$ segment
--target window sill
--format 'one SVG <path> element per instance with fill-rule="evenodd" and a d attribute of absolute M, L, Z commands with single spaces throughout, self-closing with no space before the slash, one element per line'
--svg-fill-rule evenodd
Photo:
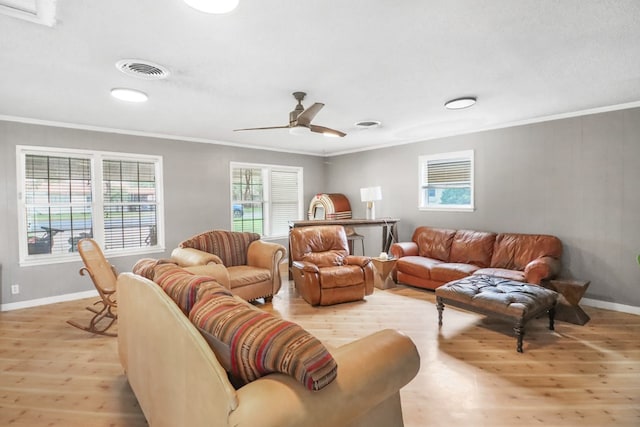
<path fill-rule="evenodd" d="M 44 256 L 41 258 L 20 260 L 19 265 L 21 267 L 25 267 L 49 265 L 76 262 L 83 262 L 77 252 L 71 253 L 53 256 Z M 165 247 L 154 247 L 152 248 L 143 248 L 126 251 L 104 251 L 105 257 L 108 258 L 114 258 L 123 257 L 165 252 Z"/>
<path fill-rule="evenodd" d="M 418 207 L 419 211 L 425 211 L 446 212 L 474 212 L 476 208 L 472 207 Z"/>

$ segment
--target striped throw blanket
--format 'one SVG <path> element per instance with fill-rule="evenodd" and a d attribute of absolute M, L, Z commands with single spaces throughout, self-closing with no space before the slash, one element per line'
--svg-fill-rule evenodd
<path fill-rule="evenodd" d="M 210 343 L 212 339 L 218 341 L 217 346 L 212 346 L 220 351 L 221 346 L 227 349 L 230 365 L 226 368 L 234 378 L 238 379 L 243 383 L 247 383 L 265 375 L 276 372 L 287 374 L 295 378 L 310 390 L 320 390 L 334 380 L 337 375 L 337 364 L 323 344 L 312 335 L 297 324 L 277 318 L 270 314 L 251 307 L 230 297 L 208 294 L 197 301 L 190 314 L 190 319 Z"/>

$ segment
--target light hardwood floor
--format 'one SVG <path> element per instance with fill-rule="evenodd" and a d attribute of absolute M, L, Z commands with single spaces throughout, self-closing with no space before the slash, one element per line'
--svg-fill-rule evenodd
<path fill-rule="evenodd" d="M 284 318 L 295 321 L 331 346 L 338 346 L 383 328 L 395 328 L 409 335 L 417 345 L 422 360 L 419 375 L 401 393 L 406 427 L 439 426 L 640 426 L 640 316 L 586 307 L 592 320 L 583 327 L 557 321 L 555 332 L 549 331 L 544 318 L 531 321 L 526 330 L 523 355 L 516 352 L 516 341 L 509 324 L 446 307 L 442 330 L 438 329 L 434 293 L 403 286 L 384 291 L 378 290 L 365 301 L 325 307 L 310 307 L 296 293 L 291 282 L 284 281 L 283 289 L 271 303 L 259 306 Z M 145 426 L 146 422 L 118 363 L 116 339 L 91 335 L 65 324 L 66 319 L 89 320 L 85 300 L 0 313 L 0 426 Z"/>

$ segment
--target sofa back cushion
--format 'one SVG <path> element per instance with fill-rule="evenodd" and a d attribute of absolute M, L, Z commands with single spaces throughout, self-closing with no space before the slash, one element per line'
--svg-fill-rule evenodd
<path fill-rule="evenodd" d="M 456 232 L 456 230 L 434 228 L 423 226 L 417 228 L 414 232 L 412 239 L 417 245 L 419 254 L 421 256 L 448 262 L 452 243 Z"/>
<path fill-rule="evenodd" d="M 291 230 L 290 237 L 291 254 L 293 261 L 306 261 L 314 264 L 320 267 L 339 266 L 343 264 L 344 260 L 349 253 L 346 235 L 343 226 L 313 226 L 307 227 L 295 228 Z"/>
<path fill-rule="evenodd" d="M 247 254 L 249 245 L 254 241 L 260 239 L 260 235 L 256 233 L 244 232 L 236 232 L 224 230 L 212 230 L 192 237 L 180 243 L 178 247 L 185 248 L 192 248 L 217 255 L 222 261 L 225 266 L 229 267 L 241 265 L 247 265 Z"/>
<path fill-rule="evenodd" d="M 458 230 L 455 234 L 451 246 L 449 260 L 450 263 L 457 263 L 472 264 L 481 267 L 488 267 L 491 262 L 496 235 L 496 233 L 488 232 L 465 230 Z"/>
<path fill-rule="evenodd" d="M 297 324 L 277 318 L 269 313 L 256 309 L 232 297 L 213 294 L 201 297 L 191 311 L 189 318 L 210 344 L 218 359 L 231 375 L 234 383 L 239 386 L 257 379 L 270 373 L 278 372 L 292 376 L 310 390 L 319 390 L 333 381 L 337 375 L 337 363 L 322 343 Z"/>
<path fill-rule="evenodd" d="M 548 235 L 522 234 L 512 233 L 500 233 L 496 238 L 490 267 L 523 271 L 528 263 L 540 257 L 548 256 L 556 259 L 560 259 L 562 252 L 562 243 L 557 237 Z"/>

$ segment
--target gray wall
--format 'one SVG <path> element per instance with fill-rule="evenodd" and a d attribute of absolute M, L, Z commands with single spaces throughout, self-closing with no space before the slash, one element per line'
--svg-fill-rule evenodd
<path fill-rule="evenodd" d="M 382 185 L 383 200 L 376 204 L 377 217 L 399 217 L 400 240 L 409 240 L 414 229 L 420 225 L 505 232 L 540 233 L 556 235 L 564 242 L 563 276 L 592 281 L 586 297 L 640 308 L 640 267 L 635 260 L 640 248 L 640 109 L 630 109 L 458 136 L 334 157 L 327 159 L 327 192 L 343 192 L 350 198 L 355 216 L 364 216 L 364 204 L 359 201 L 359 187 Z M 431 212 L 418 210 L 418 155 L 475 149 L 475 212 Z M 380 238 L 377 230 L 361 229 L 367 236 L 367 256 L 380 252 Z"/>
<path fill-rule="evenodd" d="M 16 145 L 30 145 L 163 155 L 163 168 L 165 207 L 166 252 L 149 254 L 154 258 L 169 256 L 171 251 L 181 240 L 205 230 L 216 228 L 230 229 L 229 161 L 235 161 L 296 166 L 304 167 L 304 201 L 310 200 L 323 185 L 325 165 L 322 158 L 317 157 L 258 150 L 242 149 L 234 147 L 60 128 L 0 121 L 0 272 L 1 295 L 0 303 L 5 304 L 90 290 L 94 289 L 89 278 L 79 276 L 78 271 L 82 265 L 80 261 L 49 265 L 20 267 L 18 263 L 18 238 L 16 164 Z M 132 266 L 141 256 L 109 258 L 119 271 L 130 271 Z M 11 296 L 10 285 L 20 283 L 20 294 Z M 286 239 L 281 244 L 287 245 Z"/>
<path fill-rule="evenodd" d="M 364 204 L 360 202 L 359 188 L 381 184 L 384 199 L 376 204 L 377 217 L 399 217 L 400 240 L 408 240 L 416 226 L 421 225 L 507 232 L 542 233 L 557 235 L 564 243 L 563 276 L 592 280 L 586 297 L 640 308 L 640 268 L 634 260 L 640 251 L 640 192 L 636 186 L 640 181 L 640 109 L 631 109 L 483 132 L 327 158 L 315 157 L 230 147 L 24 124 L 0 121 L 0 238 L 1 304 L 90 290 L 92 286 L 87 279 L 77 274 L 81 262 L 28 267 L 19 267 L 17 254 L 16 145 L 32 145 L 157 154 L 164 157 L 166 233 L 166 253 L 149 255 L 153 257 L 167 256 L 181 239 L 206 229 L 229 227 L 229 161 L 281 164 L 304 167 L 305 204 L 318 192 L 341 192 L 350 198 L 355 217 L 364 217 Z M 418 212 L 418 155 L 475 149 L 476 208 L 474 212 Z M 381 241 L 379 229 L 364 228 L 357 230 L 367 236 L 367 255 L 379 254 Z M 110 259 L 120 271 L 129 270 L 139 256 Z M 10 296 L 10 286 L 13 282 L 21 284 L 21 295 Z"/>

